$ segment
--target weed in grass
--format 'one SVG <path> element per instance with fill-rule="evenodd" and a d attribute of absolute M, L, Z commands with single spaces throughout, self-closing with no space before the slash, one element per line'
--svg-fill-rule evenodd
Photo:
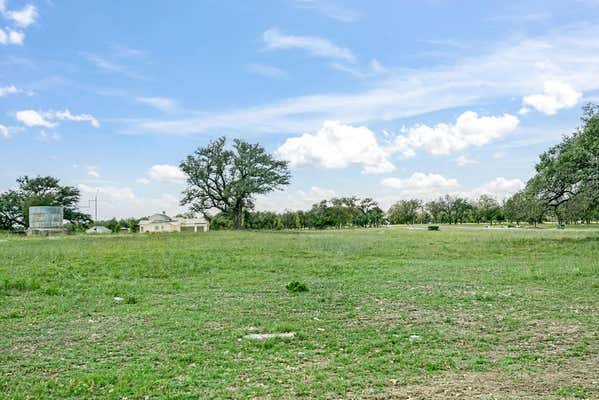
<path fill-rule="evenodd" d="M 307 292 L 309 290 L 308 289 L 307 285 L 298 281 L 292 281 L 286 285 L 286 289 L 290 292 L 295 293 L 303 292 Z"/>
<path fill-rule="evenodd" d="M 126 296 L 125 301 L 126 304 L 136 304 L 138 303 L 138 299 L 134 296 Z"/>
<path fill-rule="evenodd" d="M 591 392 L 582 387 L 578 386 L 566 386 L 558 389 L 556 392 L 557 395 L 563 398 L 589 399 L 591 395 Z"/>

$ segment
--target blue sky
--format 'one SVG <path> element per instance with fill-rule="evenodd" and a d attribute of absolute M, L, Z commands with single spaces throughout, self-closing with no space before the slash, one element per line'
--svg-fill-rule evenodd
<path fill-rule="evenodd" d="M 175 214 L 183 182 L 177 163 L 194 149 L 221 135 L 260 142 L 272 153 L 291 162 L 293 181 L 287 190 L 257 199 L 260 209 L 306 208 L 322 198 L 350 194 L 373 197 L 386 207 L 400 198 L 430 198 L 447 192 L 472 197 L 487 193 L 501 198 L 519 189 L 532 173 L 538 154 L 578 126 L 581 106 L 588 101 L 599 102 L 599 2 L 595 0 L 551 1 L 364 1 L 318 0 L 129 2 L 34 0 L 0 0 L 0 190 L 9 189 L 19 175 L 54 175 L 82 190 L 84 204 L 98 192 L 101 217 L 141 216 L 163 210 Z"/>

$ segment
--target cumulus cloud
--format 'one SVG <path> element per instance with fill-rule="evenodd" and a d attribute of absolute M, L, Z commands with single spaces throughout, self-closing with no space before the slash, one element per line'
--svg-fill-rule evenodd
<path fill-rule="evenodd" d="M 57 124 L 49 121 L 44 118 L 41 114 L 33 110 L 23 110 L 16 113 L 16 119 L 21 122 L 28 127 L 34 127 L 39 126 L 49 128 L 54 128 Z"/>
<path fill-rule="evenodd" d="M 582 97 L 582 93 L 577 91 L 574 87 L 567 83 L 555 80 L 545 82 L 543 94 L 536 94 L 525 96 L 523 100 L 524 107 L 519 111 L 523 114 L 528 112 L 527 106 L 534 108 L 534 109 L 547 115 L 554 115 L 561 109 L 574 107 Z"/>
<path fill-rule="evenodd" d="M 406 135 L 400 135 L 395 138 L 394 144 L 397 150 L 401 150 L 413 148 L 422 149 L 434 155 L 447 155 L 457 151 L 463 150 L 471 146 L 479 147 L 510 134 L 517 128 L 519 121 L 517 117 L 507 114 L 500 116 L 483 116 L 479 117 L 477 113 L 472 111 L 466 111 L 457 118 L 455 124 L 441 123 L 431 127 L 426 125 L 416 125 L 408 129 Z"/>
<path fill-rule="evenodd" d="M 296 189 L 288 189 L 263 195 L 256 196 L 256 210 L 265 210 L 281 212 L 287 209 L 292 210 L 304 210 L 308 209 L 314 204 L 326 199 L 330 199 L 338 196 L 334 190 L 315 186 L 311 186 L 308 190 Z"/>
<path fill-rule="evenodd" d="M 469 192 L 467 197 L 476 198 L 483 194 L 491 195 L 493 197 L 501 200 L 511 195 L 524 188 L 525 184 L 522 180 L 515 178 L 516 179 L 511 179 L 503 177 L 498 177 Z"/>
<path fill-rule="evenodd" d="M 449 192 L 455 190 L 460 186 L 457 180 L 452 178 L 447 178 L 439 174 L 416 172 L 409 177 L 404 179 L 392 177 L 381 180 L 382 185 L 394 189 L 399 190 L 400 194 L 418 198 L 427 198 Z"/>
<path fill-rule="evenodd" d="M 5 29 L 7 30 L 0 29 L 0 44 L 5 45 L 16 45 L 21 46 L 24 44 L 25 34 L 21 32 L 10 29 Z"/>
<path fill-rule="evenodd" d="M 382 180 L 381 184 L 396 191 L 394 195 L 386 196 L 381 198 L 381 204 L 390 205 L 398 199 L 417 198 L 425 200 L 430 200 L 447 194 L 453 196 L 457 196 L 475 200 L 482 195 L 489 195 L 499 200 L 505 199 L 525 187 L 525 183 L 521 180 L 516 178 L 512 179 L 503 177 L 498 177 L 486 182 L 479 186 L 471 189 L 464 189 L 456 179 L 451 178 L 447 178 L 440 174 L 416 172 L 407 178 L 387 178 Z"/>
<path fill-rule="evenodd" d="M 101 186 L 95 186 L 84 184 L 77 185 L 81 191 L 84 202 L 88 198 L 98 195 L 98 211 L 100 219 L 136 217 L 142 217 L 163 211 L 172 216 L 184 211 L 179 205 L 179 200 L 176 196 L 169 194 L 163 194 L 157 197 L 149 197 L 137 196 L 131 188 L 126 186 L 115 186 L 111 185 Z"/>
<path fill-rule="evenodd" d="M 116 200 L 131 200 L 135 198 L 135 196 L 131 188 L 127 187 L 107 186 L 92 186 L 84 184 L 77 185 L 83 194 L 100 194 L 105 195 L 110 198 Z"/>
<path fill-rule="evenodd" d="M 164 97 L 137 97 L 137 101 L 150 106 L 157 109 L 161 111 L 172 111 L 177 107 L 177 103 L 172 99 Z"/>
<path fill-rule="evenodd" d="M 312 55 L 321 57 L 337 59 L 352 62 L 355 60 L 355 56 L 349 49 L 337 46 L 328 40 L 323 38 L 312 36 L 298 36 L 285 34 L 276 28 L 271 28 L 263 33 L 263 40 L 267 49 L 271 50 L 288 49 L 300 49 L 306 51 Z"/>
<path fill-rule="evenodd" d="M 22 28 L 26 28 L 27 27 L 35 22 L 38 16 L 38 12 L 36 7 L 29 4 L 20 10 L 14 11 L 6 11 L 5 13 L 6 17 L 14 22 L 18 26 Z"/>
<path fill-rule="evenodd" d="M 0 87 L 0 97 L 6 96 L 11 94 L 15 94 L 19 92 L 19 90 L 13 85 L 9 85 L 11 86 Z"/>
<path fill-rule="evenodd" d="M 180 183 L 185 181 L 187 177 L 185 173 L 178 167 L 173 165 L 165 164 L 156 164 L 151 167 L 148 171 L 148 175 L 151 180 L 162 182 L 169 182 Z"/>
<path fill-rule="evenodd" d="M 327 168 L 344 168 L 354 164 L 362 167 L 364 173 L 381 173 L 394 171 L 395 167 L 389 159 L 389 154 L 384 148 L 380 146 L 374 133 L 366 127 L 356 127 L 333 121 L 328 121 L 314 134 L 306 133 L 300 136 L 289 138 L 277 149 L 276 153 L 279 158 L 289 161 L 291 166 L 295 167 L 312 165 Z"/>

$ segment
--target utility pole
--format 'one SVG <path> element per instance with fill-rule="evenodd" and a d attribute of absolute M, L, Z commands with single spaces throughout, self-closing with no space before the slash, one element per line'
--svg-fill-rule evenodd
<path fill-rule="evenodd" d="M 88 208 L 92 209 L 91 208 L 91 204 L 93 203 L 94 205 L 94 223 L 97 223 L 98 217 L 98 197 L 96 192 L 96 196 L 92 199 L 88 200 Z"/>

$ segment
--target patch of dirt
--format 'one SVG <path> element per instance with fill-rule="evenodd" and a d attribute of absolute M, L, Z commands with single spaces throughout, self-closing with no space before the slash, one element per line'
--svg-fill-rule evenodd
<path fill-rule="evenodd" d="M 454 374 L 449 374 L 437 377 L 426 383 L 401 386 L 390 386 L 386 393 L 359 397 L 371 399 L 425 400 L 438 399 L 473 399 L 488 400 L 511 399 L 557 399 L 568 398 L 560 394 L 560 389 L 569 388 L 579 388 L 585 395 L 581 398 L 595 399 L 599 398 L 599 360 L 595 357 L 584 360 L 570 360 L 558 366 L 552 366 L 540 372 L 530 372 L 515 374 L 509 374 L 497 372 L 473 372 Z"/>

